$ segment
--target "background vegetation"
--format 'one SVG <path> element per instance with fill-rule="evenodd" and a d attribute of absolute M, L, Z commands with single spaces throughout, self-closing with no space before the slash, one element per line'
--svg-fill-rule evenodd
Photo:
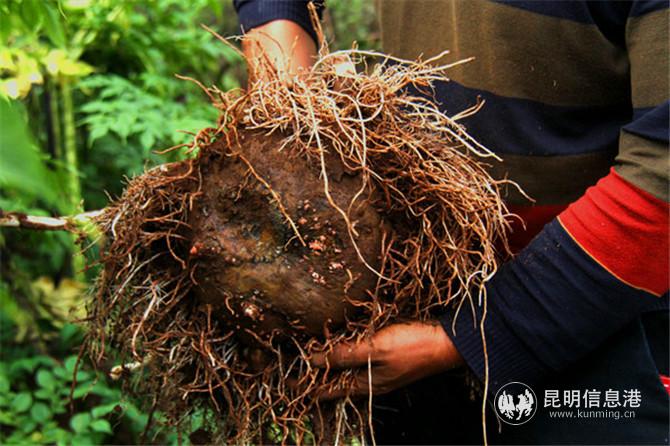
<path fill-rule="evenodd" d="M 245 66 L 238 56 L 200 28 L 203 23 L 225 35 L 237 34 L 237 19 L 229 0 L 165 0 L 145 1 L 101 0 L 5 0 L 0 3 L 0 210 L 25 212 L 34 215 L 65 215 L 104 207 L 110 197 L 120 195 L 125 179 L 155 164 L 179 158 L 179 152 L 163 157 L 154 152 L 188 140 L 188 131 L 196 131 L 214 121 L 217 114 L 194 84 L 176 79 L 178 73 L 227 90 L 244 84 Z M 4 229 L 0 230 L 0 444 L 30 444 L 176 443 L 177 433 L 157 427 L 145 432 L 148 416 L 140 410 L 143 396 L 124 396 L 107 375 L 84 362 L 73 386 L 74 366 L 83 333 L 75 321 L 85 317 L 86 292 L 95 275 L 95 241 L 84 257 L 78 254 L 71 236 L 64 233 L 37 233 Z M 355 39 L 364 49 L 379 45 L 371 2 L 364 0 L 330 1 L 325 23 L 334 48 L 349 47 Z M 197 415 L 190 423 L 195 432 L 202 423 Z"/>

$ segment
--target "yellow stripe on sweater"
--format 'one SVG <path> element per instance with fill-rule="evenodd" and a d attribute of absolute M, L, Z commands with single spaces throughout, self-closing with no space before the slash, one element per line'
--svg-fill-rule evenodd
<path fill-rule="evenodd" d="M 453 80 L 466 87 L 484 90 L 505 97 L 527 99 L 551 105 L 568 106 L 595 106 L 627 103 L 629 99 L 628 61 L 625 50 L 608 41 L 596 26 L 544 15 L 503 4 L 482 0 L 453 1 L 431 0 L 383 0 L 378 3 L 385 52 L 413 60 L 423 53 L 425 59 L 447 49 L 451 50 L 450 61 L 474 56 L 477 60 L 450 70 L 448 74 Z"/>
<path fill-rule="evenodd" d="M 626 38 L 631 66 L 632 92 L 633 107 L 638 108 L 653 107 L 668 100 L 670 96 L 669 80 L 670 72 L 669 53 L 670 53 L 668 41 L 670 35 L 669 33 L 670 9 L 663 9 L 643 16 L 629 19 L 626 28 Z"/>

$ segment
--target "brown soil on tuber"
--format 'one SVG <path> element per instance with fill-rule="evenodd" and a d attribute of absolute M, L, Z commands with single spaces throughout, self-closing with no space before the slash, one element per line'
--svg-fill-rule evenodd
<path fill-rule="evenodd" d="M 189 218 L 191 247 L 189 253 L 194 265 L 194 294 L 201 301 L 212 305 L 215 315 L 235 326 L 251 346 L 254 339 L 266 343 L 274 336 L 324 337 L 327 331 L 342 328 L 347 316 L 355 315 L 355 309 L 347 300 L 364 300 L 366 290 L 374 289 L 376 276 L 361 263 L 351 244 L 345 222 L 324 198 L 322 182 L 317 169 L 302 156 L 271 156 L 282 144 L 282 137 L 255 132 L 240 134 L 239 145 L 228 155 L 218 155 L 226 152 L 225 141 L 217 141 L 206 151 L 211 154 L 200 160 L 202 180 L 200 195 Z M 357 246 L 374 269 L 379 267 L 384 223 L 372 203 L 366 203 L 352 212 L 351 217 L 361 235 Z M 331 195 L 339 206 L 346 207 L 360 187 L 361 179 L 358 173 L 346 171 L 338 159 L 331 157 L 329 166 L 340 171 L 332 176 Z M 253 165 L 254 173 L 263 179 L 281 199 L 283 206 L 295 222 L 304 245 L 288 226 L 268 187 L 257 180 L 248 165 Z"/>

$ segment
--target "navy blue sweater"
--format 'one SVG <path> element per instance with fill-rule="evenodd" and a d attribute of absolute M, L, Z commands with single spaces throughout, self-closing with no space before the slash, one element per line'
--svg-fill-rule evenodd
<path fill-rule="evenodd" d="M 487 102 L 481 112 L 463 121 L 471 134 L 501 156 L 503 162 L 491 168 L 494 175 L 517 181 L 536 200 L 533 204 L 510 190 L 507 199 L 510 209 L 521 216 L 526 226 L 516 225 L 509 239 L 518 255 L 504 264 L 487 286 L 487 315 L 485 325 L 490 371 L 491 394 L 507 382 L 520 381 L 540 387 L 561 374 L 569 374 L 602 351 L 617 351 L 615 341 L 632 348 L 630 359 L 647 350 L 656 359 L 647 365 L 668 375 L 666 335 L 636 335 L 642 344 L 622 340 L 620 334 L 652 319 L 667 326 L 668 290 L 668 136 L 669 130 L 668 1 L 623 1 L 619 2 L 474 0 L 464 1 L 386 1 L 378 2 L 385 52 L 404 58 L 430 57 L 445 49 L 451 49 L 454 60 L 475 55 L 476 61 L 456 67 L 449 83 L 436 85 L 436 99 L 444 110 L 453 114 L 484 98 Z M 483 314 L 480 306 L 473 319 L 470 310 L 444 316 L 443 325 L 471 369 L 483 379 L 485 361 L 478 325 Z M 293 20 L 314 36 L 304 1 L 235 1 L 244 30 L 278 18 Z M 628 364 L 620 373 L 626 380 L 637 373 L 636 364 Z M 662 390 L 656 374 L 651 386 Z M 650 376 L 646 368 L 639 376 Z"/>

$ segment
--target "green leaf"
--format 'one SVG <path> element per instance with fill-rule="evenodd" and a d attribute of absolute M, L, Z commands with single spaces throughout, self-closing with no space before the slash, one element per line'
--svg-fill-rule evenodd
<path fill-rule="evenodd" d="M 57 367 L 53 369 L 53 372 L 54 376 L 64 381 L 68 381 L 72 378 L 72 374 L 68 373 L 65 367 Z"/>
<path fill-rule="evenodd" d="M 31 409 L 30 413 L 33 420 L 39 423 L 43 423 L 51 418 L 51 412 L 49 408 L 46 404 L 37 402 Z"/>
<path fill-rule="evenodd" d="M 12 22 L 11 17 L 9 12 L 0 11 L 0 38 L 3 44 L 5 43 L 12 30 Z"/>
<path fill-rule="evenodd" d="M 28 28 L 32 31 L 36 31 L 41 27 L 43 20 L 43 11 L 42 2 L 39 0 L 23 0 L 21 3 L 21 8 L 20 12 L 21 18 L 26 26 Z"/>
<path fill-rule="evenodd" d="M 6 411 L 0 411 L 0 424 L 6 425 L 9 426 L 15 426 L 21 422 L 21 419 L 16 417 L 14 413 L 4 412 Z"/>
<path fill-rule="evenodd" d="M 205 421 L 203 412 L 202 411 L 198 411 L 194 413 L 193 413 L 191 417 L 191 423 L 190 428 L 192 432 L 193 432 L 199 429 L 203 426 Z"/>
<path fill-rule="evenodd" d="M 76 435 L 71 439 L 71 444 L 76 445 L 90 445 L 98 443 L 89 435 Z"/>
<path fill-rule="evenodd" d="M 109 133 L 109 128 L 107 126 L 103 125 L 94 125 L 96 126 L 91 126 L 91 130 L 90 131 L 88 140 L 90 145 L 92 146 L 94 142 L 100 138 L 108 133 Z"/>
<path fill-rule="evenodd" d="M 45 200 L 51 204 L 57 204 L 57 195 L 53 183 L 52 176 L 42 161 L 43 156 L 35 145 L 27 127 L 26 122 L 22 115 L 22 104 L 0 97 L 0 119 L 2 123 L 2 131 L 0 131 L 0 187 L 12 187 Z"/>
<path fill-rule="evenodd" d="M 91 412 L 93 416 L 93 417 L 98 418 L 102 417 L 116 410 L 117 407 L 120 407 L 119 403 L 115 402 L 109 404 L 98 406 L 92 409 Z"/>
<path fill-rule="evenodd" d="M 60 338 L 64 344 L 68 344 L 76 338 L 81 332 L 80 327 L 74 324 L 67 323 L 63 325 L 60 331 Z"/>
<path fill-rule="evenodd" d="M 100 432 L 105 433 L 112 434 L 112 431 L 110 423 L 107 420 L 103 419 L 100 419 L 93 421 L 90 426 L 93 431 L 96 432 Z"/>
<path fill-rule="evenodd" d="M 77 433 L 82 433 L 88 430 L 91 423 L 91 415 L 88 413 L 80 413 L 73 416 L 70 422 L 71 428 Z"/>
<path fill-rule="evenodd" d="M 69 432 L 59 427 L 56 423 L 52 421 L 46 424 L 43 428 L 44 442 L 52 444 L 65 439 L 69 437 Z"/>
<path fill-rule="evenodd" d="M 78 383 L 83 383 L 90 380 L 92 377 L 91 373 L 87 371 L 83 370 L 78 370 L 78 371 L 76 375 L 76 379 Z"/>
<path fill-rule="evenodd" d="M 83 397 L 91 393 L 92 387 L 90 383 L 86 383 L 82 385 L 77 385 L 77 386 L 72 394 L 72 396 L 75 400 Z M 62 395 L 70 395 L 70 388 L 65 389 L 65 387 L 62 391 Z"/>
<path fill-rule="evenodd" d="M 42 387 L 46 389 L 54 389 L 57 383 L 52 373 L 44 369 L 40 369 L 37 373 L 36 378 L 37 383 Z"/>
<path fill-rule="evenodd" d="M 155 142 L 155 138 L 152 132 L 150 131 L 144 131 L 140 136 L 140 142 L 143 148 L 148 149 L 152 149 Z"/>
<path fill-rule="evenodd" d="M 65 35 L 61 21 L 62 16 L 60 14 L 53 6 L 45 2 L 44 3 L 44 28 L 47 36 L 55 46 L 62 48 L 66 46 L 66 40 Z"/>
<path fill-rule="evenodd" d="M 39 399 L 44 400 L 51 401 L 54 397 L 54 392 L 50 389 L 40 388 L 34 392 L 34 396 Z"/>
<path fill-rule="evenodd" d="M 93 394 L 104 397 L 117 397 L 117 391 L 109 387 L 102 381 L 97 381 L 92 387 L 88 386 L 88 388 Z"/>
<path fill-rule="evenodd" d="M 10 376 L 16 378 L 17 375 L 22 375 L 26 373 L 32 373 L 39 363 L 33 358 L 22 358 L 12 362 L 9 368 L 9 372 Z M 7 306 L 3 305 L 6 311 Z M 5 304 L 4 300 L 2 303 Z"/>
<path fill-rule="evenodd" d="M 68 383 L 72 382 L 74 376 L 72 371 L 68 371 L 66 367 L 62 367 L 54 369 L 54 374 L 62 380 Z M 84 384 L 89 385 L 88 381 L 89 382 L 93 376 L 90 372 L 81 369 L 77 371 L 76 377 L 77 385 L 82 385 Z M 69 385 L 68 387 L 68 395 L 69 393 Z"/>
<path fill-rule="evenodd" d="M 5 394 L 9 391 L 10 387 L 10 383 L 4 372 L 0 374 L 0 394 Z"/>
<path fill-rule="evenodd" d="M 17 395 L 14 400 L 13 407 L 14 411 L 18 413 L 24 412 L 28 410 L 31 406 L 33 401 L 32 395 L 26 392 L 22 392 Z"/>
<path fill-rule="evenodd" d="M 66 405 L 69 401 L 69 394 L 67 398 L 59 398 L 53 397 L 58 400 L 55 403 L 52 401 L 51 409 L 54 414 L 63 414 L 67 412 L 69 413 L 69 408 L 66 408 Z"/>
<path fill-rule="evenodd" d="M 23 420 L 23 422 L 18 425 L 18 427 L 21 431 L 25 433 L 29 433 L 33 432 L 36 428 L 37 427 L 37 423 L 33 420 L 31 419 L 27 419 L 29 420 Z"/>
<path fill-rule="evenodd" d="M 75 374 L 74 373 L 75 368 L 77 360 L 77 356 L 72 355 L 67 358 L 64 362 L 64 366 L 66 371 L 71 375 Z"/>

